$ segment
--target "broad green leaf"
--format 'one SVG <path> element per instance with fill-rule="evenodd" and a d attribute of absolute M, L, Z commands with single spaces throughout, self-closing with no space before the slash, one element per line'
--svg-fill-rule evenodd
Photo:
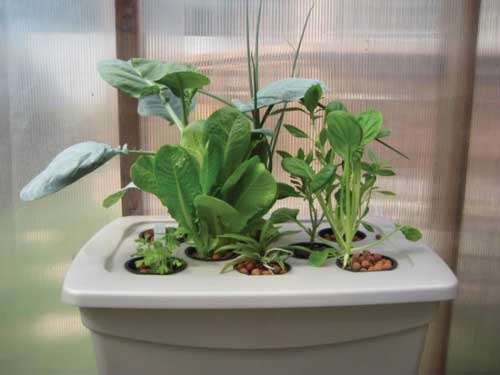
<path fill-rule="evenodd" d="M 206 121 L 207 131 L 210 136 L 217 136 L 222 140 L 224 148 L 224 176 L 229 176 L 242 162 L 246 157 L 248 153 L 251 139 L 251 131 L 248 119 L 237 110 L 231 107 L 224 107 L 211 115 Z"/>
<path fill-rule="evenodd" d="M 99 73 L 104 80 L 112 86 L 124 92 L 133 97 L 138 98 L 146 94 L 149 94 L 159 89 L 155 83 L 146 79 L 141 76 L 140 72 L 133 67 L 130 61 L 116 60 L 103 60 L 96 65 Z"/>
<path fill-rule="evenodd" d="M 422 238 L 422 234 L 417 228 L 410 226 L 400 226 L 399 229 L 407 240 L 414 242 L 418 241 Z"/>
<path fill-rule="evenodd" d="M 327 248 L 323 250 L 319 251 L 313 251 L 309 257 L 308 260 L 310 265 L 317 267 L 320 267 L 324 265 L 327 261 L 330 254 L 330 252 Z"/>
<path fill-rule="evenodd" d="M 284 207 L 278 209 L 271 213 L 270 220 L 273 224 L 287 223 L 286 222 L 296 221 L 299 210 L 297 209 L 292 209 Z"/>
<path fill-rule="evenodd" d="M 160 79 L 164 76 L 169 72 L 168 64 L 162 62 L 158 60 L 145 59 L 141 58 L 131 58 L 130 63 L 136 72 L 143 78 L 150 81 L 156 81 Z"/>
<path fill-rule="evenodd" d="M 185 97 L 185 90 L 190 90 L 191 93 L 197 90 L 202 88 L 210 83 L 210 81 L 208 77 L 200 73 L 192 71 L 179 71 L 170 73 L 161 78 L 158 82 L 167 86 L 176 96 L 181 98 Z"/>
<path fill-rule="evenodd" d="M 125 187 L 114 193 L 108 196 L 103 200 L 102 205 L 104 208 L 108 208 L 112 206 L 118 202 L 130 189 L 137 189 L 137 186 L 132 182 L 128 184 Z"/>
<path fill-rule="evenodd" d="M 317 173 L 313 178 L 311 182 L 310 188 L 312 193 L 316 193 L 324 188 L 328 185 L 332 184 L 335 177 L 336 168 L 334 165 L 328 164 Z"/>
<path fill-rule="evenodd" d="M 194 156 L 199 166 L 201 167 L 207 141 L 207 125 L 204 121 L 199 120 L 191 122 L 187 127 L 185 127 L 182 133 L 180 142 L 181 146 L 190 152 L 190 154 Z"/>
<path fill-rule="evenodd" d="M 238 211 L 233 207 L 224 201 L 208 195 L 200 195 L 195 198 L 194 203 L 196 210 L 198 219 L 206 225 L 206 227 L 211 235 L 215 236 L 228 233 L 237 233 L 242 230 L 246 223 Z"/>
<path fill-rule="evenodd" d="M 239 166 L 235 170 L 229 177 L 225 180 L 221 190 L 221 193 L 225 195 L 233 189 L 239 183 L 243 176 L 248 170 L 252 170 L 259 164 L 259 160 L 258 156 L 255 156 L 245 161 Z"/>
<path fill-rule="evenodd" d="M 94 142 L 84 142 L 73 145 L 59 153 L 40 174 L 33 178 L 20 192 L 20 198 L 24 201 L 30 201 L 44 197 L 52 193 L 54 193 L 71 184 L 99 167 L 116 155 L 125 151 L 125 149 L 115 148 L 105 144 Z"/>
<path fill-rule="evenodd" d="M 308 138 L 308 135 L 304 132 L 298 128 L 294 126 L 289 124 L 285 124 L 284 126 L 289 133 L 293 136 L 299 138 Z"/>
<path fill-rule="evenodd" d="M 272 206 L 276 200 L 277 190 L 277 185 L 272 175 L 261 162 L 250 164 L 245 170 L 238 182 L 224 192 L 224 199 L 238 210 L 245 220 L 249 220 L 254 217 L 265 214 Z"/>
<path fill-rule="evenodd" d="M 166 110 L 158 94 L 151 94 L 139 98 L 138 105 L 138 114 L 143 117 L 150 116 L 157 116 L 166 120 L 172 124 L 172 119 Z M 182 118 L 182 100 L 173 94 L 170 89 L 166 88 L 162 90 L 162 94 L 175 113 L 180 118 Z M 195 101 L 194 99 L 190 101 L 189 112 L 193 111 L 195 107 Z"/>
<path fill-rule="evenodd" d="M 343 103 L 342 103 L 339 101 L 330 101 L 325 107 L 325 121 L 329 113 L 336 111 L 342 111 L 347 112 L 347 110 Z"/>
<path fill-rule="evenodd" d="M 284 199 L 290 197 L 301 197 L 301 196 L 298 192 L 297 193 L 293 187 L 285 183 L 282 183 L 278 182 L 277 185 L 277 199 L 279 200 Z"/>
<path fill-rule="evenodd" d="M 161 201 L 168 209 L 172 217 L 183 227 L 193 232 L 195 228 L 195 217 L 194 199 L 202 193 L 200 184 L 198 170 L 195 159 L 183 148 L 177 145 L 166 145 L 161 148 L 156 155 L 155 160 L 155 175 L 157 179 L 158 187 L 157 195 Z"/>
<path fill-rule="evenodd" d="M 155 156 L 142 155 L 134 163 L 131 168 L 130 175 L 133 182 L 138 188 L 142 190 L 156 195 L 158 190 L 157 187 L 157 183 L 155 175 L 155 169 L 154 165 L 155 161 Z"/>
<path fill-rule="evenodd" d="M 368 109 L 368 110 L 358 115 L 357 118 L 358 122 L 361 127 L 363 132 L 362 145 L 365 145 L 377 138 L 380 132 L 383 121 L 383 117 L 381 112 L 377 110 L 372 109 Z"/>
<path fill-rule="evenodd" d="M 305 107 L 307 108 L 310 113 L 313 113 L 323 95 L 323 91 L 321 85 L 319 84 L 314 84 L 307 90 L 305 94 L 303 99 Z"/>
<path fill-rule="evenodd" d="M 309 88 L 315 84 L 320 84 L 323 91 L 327 91 L 328 89 L 326 85 L 319 80 L 299 78 L 290 78 L 286 79 L 275 81 L 266 86 L 257 92 L 257 108 L 261 108 L 266 106 L 295 101 L 302 99 Z M 254 100 L 252 99 L 247 105 L 238 100 L 233 100 L 232 103 L 242 112 L 248 112 L 254 109 Z"/>
<path fill-rule="evenodd" d="M 333 111 L 326 117 L 327 129 L 328 133 L 327 133 L 329 141 L 336 153 L 340 155 L 345 160 L 350 160 L 353 154 L 359 147 L 361 145 L 363 132 L 355 117 L 343 111 Z"/>
<path fill-rule="evenodd" d="M 209 141 L 206 144 L 200 171 L 200 181 L 203 193 L 210 194 L 217 182 L 224 165 L 223 153 L 224 149 L 220 138 L 216 137 L 210 137 Z"/>
<path fill-rule="evenodd" d="M 286 158 L 282 160 L 282 165 L 283 169 L 291 174 L 291 175 L 300 177 L 306 179 L 312 180 L 314 176 L 314 172 L 310 166 L 303 160 L 293 157 L 291 158 Z"/>

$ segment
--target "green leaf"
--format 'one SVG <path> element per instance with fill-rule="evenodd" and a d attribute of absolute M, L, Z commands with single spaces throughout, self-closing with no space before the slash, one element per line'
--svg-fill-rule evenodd
<path fill-rule="evenodd" d="M 288 172 L 293 176 L 301 177 L 302 178 L 312 180 L 314 176 L 314 172 L 310 166 L 303 160 L 298 158 L 292 157 L 290 158 L 286 158 L 282 160 L 282 166 L 284 170 Z"/>
<path fill-rule="evenodd" d="M 299 138 L 308 138 L 308 136 L 306 133 L 294 126 L 289 124 L 284 124 L 284 126 L 289 133 L 293 136 Z"/>
<path fill-rule="evenodd" d="M 380 169 L 375 171 L 375 174 L 381 176 L 394 176 L 395 174 L 395 172 L 389 169 Z"/>
<path fill-rule="evenodd" d="M 262 163 L 251 162 L 245 169 L 236 183 L 232 183 L 230 187 L 223 187 L 224 200 L 237 209 L 245 220 L 250 220 L 256 216 L 265 214 L 272 206 L 276 200 L 277 190 L 277 185 L 272 175 Z"/>
<path fill-rule="evenodd" d="M 406 239 L 410 241 L 415 242 L 421 239 L 422 238 L 422 234 L 417 228 L 410 226 L 400 226 L 399 229 Z"/>
<path fill-rule="evenodd" d="M 288 78 L 282 80 L 274 81 L 257 92 L 257 108 L 261 108 L 266 106 L 295 101 L 302 99 L 309 88 L 315 84 L 319 84 L 324 91 L 328 90 L 327 86 L 319 80 L 298 78 Z M 254 100 L 253 99 L 247 104 L 243 103 L 238 100 L 233 100 L 232 103 L 242 112 L 248 112 L 254 110 Z"/>
<path fill-rule="evenodd" d="M 225 181 L 220 192 L 225 195 L 230 191 L 235 188 L 235 187 L 240 181 L 245 173 L 250 169 L 254 169 L 259 162 L 260 162 L 258 156 L 255 156 L 245 161 L 239 166 L 236 169 Z"/>
<path fill-rule="evenodd" d="M 206 194 L 210 194 L 213 188 L 217 183 L 219 177 L 223 167 L 224 159 L 223 161 L 224 153 L 224 149 L 221 140 L 217 137 L 211 137 L 206 145 L 206 149 L 203 158 L 203 160 L 200 171 L 200 182 L 202 187 L 202 191 Z"/>
<path fill-rule="evenodd" d="M 383 121 L 383 117 L 381 112 L 377 110 L 372 109 L 368 109 L 368 110 L 358 115 L 357 118 L 358 122 L 361 127 L 363 132 L 362 145 L 365 145 L 377 138 L 380 132 Z"/>
<path fill-rule="evenodd" d="M 217 136 L 222 140 L 224 148 L 224 169 L 222 178 L 229 176 L 245 159 L 248 153 L 251 139 L 251 131 L 249 122 L 246 117 L 233 107 L 224 107 L 211 115 L 206 121 L 207 131 L 210 136 Z"/>
<path fill-rule="evenodd" d="M 278 209 L 271 213 L 270 220 L 273 224 L 287 223 L 286 222 L 296 221 L 299 210 L 297 209 L 292 209 L 284 207 Z"/>
<path fill-rule="evenodd" d="M 391 131 L 387 129 L 381 128 L 378 135 L 377 134 L 377 138 L 383 138 L 389 136 L 390 136 L 391 132 Z"/>
<path fill-rule="evenodd" d="M 158 86 L 153 82 L 142 77 L 139 71 L 135 69 L 130 61 L 116 60 L 105 60 L 97 63 L 97 69 L 102 78 L 109 84 L 135 98 L 138 98 L 148 93 L 148 94 L 154 92 L 155 88 L 159 91 Z"/>
<path fill-rule="evenodd" d="M 306 107 L 311 114 L 312 114 L 318 105 L 320 100 L 323 96 L 323 92 L 322 88 L 320 84 L 314 84 L 307 90 L 305 94 L 303 99 L 305 107 Z"/>
<path fill-rule="evenodd" d="M 206 225 L 206 227 L 211 235 L 215 236 L 228 233 L 237 233 L 242 230 L 246 223 L 238 211 L 233 207 L 224 201 L 208 195 L 200 195 L 195 198 L 194 203 L 196 210 L 198 219 Z"/>
<path fill-rule="evenodd" d="M 350 160 L 353 154 L 361 144 L 362 138 L 362 130 L 354 116 L 342 111 L 333 111 L 326 118 L 329 142 L 337 153 L 345 160 Z"/>
<path fill-rule="evenodd" d="M 129 62 L 132 66 L 135 71 L 143 78 L 150 81 L 156 81 L 160 79 L 164 76 L 169 72 L 169 65 L 158 60 L 154 60 L 139 58 L 132 58 Z"/>
<path fill-rule="evenodd" d="M 298 192 L 297 193 L 293 187 L 285 183 L 282 183 L 278 182 L 277 185 L 277 198 L 278 200 L 283 199 L 290 197 L 301 197 L 301 196 Z"/>
<path fill-rule="evenodd" d="M 371 150 L 369 148 L 368 153 L 368 157 L 371 162 L 375 164 L 379 162 L 378 158 L 375 153 Z"/>
<path fill-rule="evenodd" d="M 155 159 L 155 173 L 158 184 L 157 196 L 168 209 L 172 217 L 183 227 L 193 232 L 195 228 L 195 216 L 194 200 L 201 192 L 198 170 L 195 160 L 185 149 L 177 145 L 167 145 L 160 148 Z"/>
<path fill-rule="evenodd" d="M 347 112 L 347 110 L 343 103 L 342 103 L 339 101 L 332 101 L 328 103 L 325 108 L 325 119 L 326 121 L 326 117 L 332 112 L 337 111 L 342 111 Z"/>
<path fill-rule="evenodd" d="M 324 188 L 328 185 L 331 185 L 333 182 L 334 177 L 335 179 L 336 168 L 334 165 L 328 164 L 317 173 L 313 178 L 311 182 L 310 188 L 312 193 L 316 193 Z"/>
<path fill-rule="evenodd" d="M 190 90 L 188 91 L 193 92 L 202 88 L 210 83 L 210 81 L 208 77 L 200 73 L 192 71 L 179 71 L 170 73 L 161 78 L 158 82 L 165 85 L 177 96 L 181 98 L 185 97 L 185 90 Z"/>
<path fill-rule="evenodd" d="M 198 120 L 190 123 L 182 132 L 180 143 L 181 146 L 188 150 L 191 155 L 194 156 L 199 166 L 201 167 L 203 160 L 206 145 L 207 141 L 208 128 L 207 124 L 203 121 Z"/>
<path fill-rule="evenodd" d="M 292 157 L 292 155 L 291 154 L 287 152 L 282 150 L 279 150 L 275 152 L 283 158 Z"/>
<path fill-rule="evenodd" d="M 131 168 L 130 175 L 132 180 L 137 187 L 142 190 L 150 193 L 157 194 L 157 183 L 155 175 L 155 167 L 154 169 L 155 157 L 151 156 L 144 155 L 139 157 L 134 163 Z"/>
<path fill-rule="evenodd" d="M 389 196 L 394 196 L 397 194 L 391 191 L 375 191 L 378 193 Z"/>
<path fill-rule="evenodd" d="M 251 129 L 251 133 L 254 134 L 260 134 L 264 135 L 268 137 L 273 137 L 274 135 L 274 131 L 270 129 L 260 128 L 256 129 Z"/>
<path fill-rule="evenodd" d="M 143 117 L 150 116 L 155 116 L 160 117 L 166 120 L 171 124 L 174 122 L 167 112 L 158 94 L 150 94 L 139 98 L 138 105 L 138 114 Z M 161 91 L 163 96 L 170 106 L 176 115 L 180 118 L 183 116 L 182 104 L 182 100 L 173 94 L 170 89 L 166 88 Z M 190 103 L 189 112 L 193 111 L 195 107 L 195 103 L 194 99 Z"/>
<path fill-rule="evenodd" d="M 118 202 L 130 189 L 137 189 L 137 187 L 131 182 L 123 188 L 116 192 L 108 196 L 103 200 L 102 205 L 104 208 L 108 208 L 112 206 Z"/>
<path fill-rule="evenodd" d="M 362 221 L 361 223 L 364 228 L 368 231 L 372 233 L 374 232 L 374 230 L 373 226 L 369 224 L 366 222 Z"/>
<path fill-rule="evenodd" d="M 324 265 L 327 261 L 330 253 L 328 249 L 323 249 L 325 250 L 317 251 L 313 251 L 310 255 L 308 259 L 310 265 L 317 267 L 320 267 Z"/>
<path fill-rule="evenodd" d="M 33 178 L 20 192 L 20 198 L 24 201 L 30 201 L 41 198 L 56 192 L 73 183 L 89 173 L 95 170 L 119 153 L 123 153 L 125 149 L 117 148 L 113 148 L 106 144 L 91 142 L 83 142 L 70 146 L 58 154 L 40 174 Z"/>

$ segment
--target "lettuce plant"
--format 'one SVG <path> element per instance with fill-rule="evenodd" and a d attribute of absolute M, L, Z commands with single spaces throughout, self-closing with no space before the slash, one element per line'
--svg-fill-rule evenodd
<path fill-rule="evenodd" d="M 328 199 L 324 192 L 316 192 L 316 198 L 322 209 L 325 216 L 335 235 L 336 243 L 328 241 L 332 248 L 313 253 L 309 259 L 311 264 L 318 266 L 323 264 L 330 255 L 342 256 L 344 268 L 348 263 L 351 252 L 363 250 L 380 243 L 400 231 L 409 241 L 418 241 L 421 237 L 421 233 L 415 228 L 397 224 L 393 230 L 385 234 L 378 240 L 365 246 L 353 247 L 353 238 L 360 225 L 364 224 L 366 230 L 373 231 L 372 227 L 363 221 L 369 210 L 369 205 L 372 194 L 378 192 L 389 195 L 394 193 L 381 190 L 375 185 L 378 176 L 391 176 L 395 173 L 384 163 L 379 160 L 372 151 L 368 153 L 369 161 L 363 161 L 366 146 L 377 138 L 382 130 L 382 114 L 375 110 L 369 110 L 356 116 L 348 113 L 340 103 L 336 107 L 343 110 L 333 110 L 327 114 L 325 131 L 320 136 L 320 143 L 329 141 L 331 157 L 327 158 L 323 154 L 318 157 L 328 159 L 332 168 L 341 170 L 337 172 L 338 186 L 334 193 L 334 199 Z M 333 155 L 338 155 L 339 163 L 334 159 Z"/>

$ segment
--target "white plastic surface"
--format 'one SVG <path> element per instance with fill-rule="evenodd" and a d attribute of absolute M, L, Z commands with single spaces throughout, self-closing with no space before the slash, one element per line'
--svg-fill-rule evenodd
<path fill-rule="evenodd" d="M 161 217 L 147 216 L 132 216 L 117 219 L 103 228 L 86 243 L 74 260 L 65 278 L 61 299 L 66 303 L 82 307 L 119 308 L 204 309 L 239 308 L 284 308 L 307 307 L 351 306 L 437 301 L 455 299 L 457 292 L 457 278 L 436 253 L 422 242 L 414 243 L 406 241 L 399 233 L 381 245 L 369 249 L 397 259 L 398 267 L 392 271 L 354 273 L 340 269 L 332 260 L 324 268 L 309 267 L 306 260 L 291 258 L 287 262 L 293 266 L 289 274 L 270 276 L 248 276 L 235 272 L 219 274 L 224 262 L 203 262 L 184 257 L 184 246 L 180 247 L 176 255 L 188 261 L 188 268 L 180 273 L 166 276 L 130 274 L 123 266 L 135 249 L 134 240 L 140 231 L 152 228 L 158 223 L 172 224 Z M 306 235 L 302 233 L 284 238 L 281 244 L 306 241 Z M 388 220 L 373 217 L 370 221 L 388 231 L 393 226 Z M 367 243 L 375 239 L 369 232 L 367 238 L 357 244 Z M 284 229 L 296 229 L 294 224 L 285 224 Z"/>

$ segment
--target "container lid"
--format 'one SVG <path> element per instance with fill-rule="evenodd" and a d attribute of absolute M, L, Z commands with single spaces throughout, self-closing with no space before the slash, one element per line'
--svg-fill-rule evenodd
<path fill-rule="evenodd" d="M 115 308 L 200 309 L 273 308 L 292 308 L 371 305 L 437 301 L 455 299 L 457 292 L 457 279 L 448 267 L 436 253 L 422 242 L 408 242 L 398 233 L 382 244 L 369 249 L 393 258 L 399 263 L 395 270 L 384 272 L 351 272 L 340 269 L 333 260 L 320 268 L 309 266 L 306 260 L 291 258 L 287 261 L 293 268 L 287 275 L 273 276 L 247 276 L 237 272 L 219 273 L 225 262 L 203 262 L 184 257 L 184 244 L 176 251 L 175 255 L 186 260 L 189 264 L 186 270 L 177 274 L 164 277 L 132 274 L 125 269 L 124 264 L 135 251 L 135 240 L 141 231 L 152 228 L 158 223 L 175 225 L 161 217 L 149 216 L 130 216 L 117 219 L 103 228 L 88 241 L 79 252 L 66 275 L 62 292 L 62 300 L 66 303 L 82 307 Z M 304 232 L 283 238 L 277 245 L 308 241 Z M 370 218 L 369 222 L 389 231 L 393 226 L 390 221 L 380 218 Z M 367 232 L 367 237 L 356 244 L 364 244 L 375 240 L 374 235 Z M 284 224 L 283 229 L 299 229 L 295 224 Z"/>

